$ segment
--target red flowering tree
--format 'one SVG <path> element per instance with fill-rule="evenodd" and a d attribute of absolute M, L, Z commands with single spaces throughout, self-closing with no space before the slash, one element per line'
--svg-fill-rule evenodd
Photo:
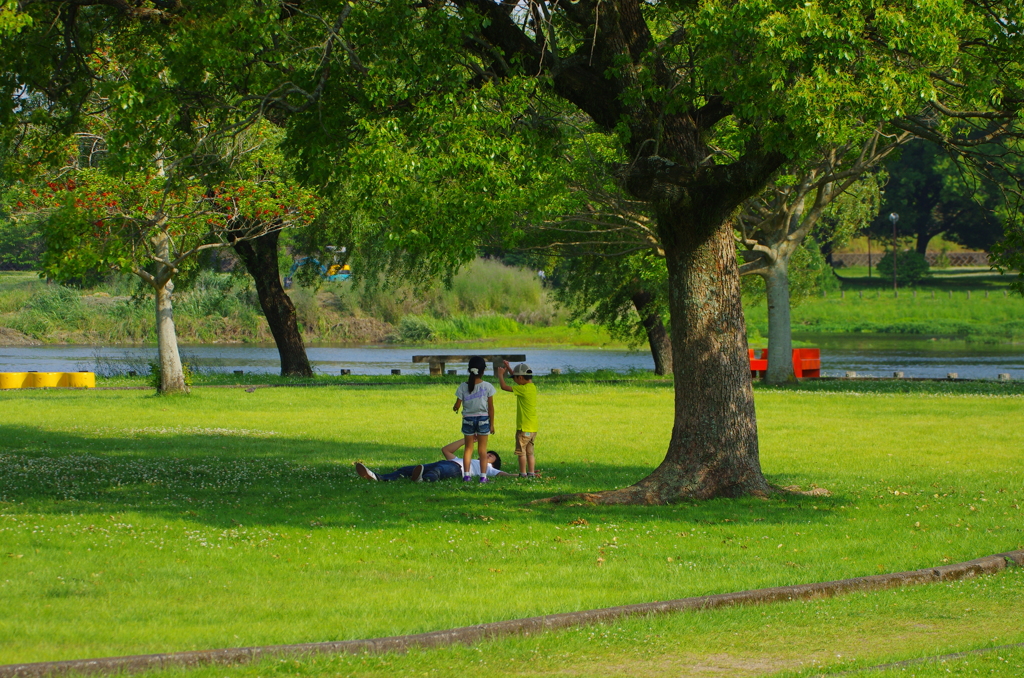
<path fill-rule="evenodd" d="M 204 250 L 229 246 L 311 222 L 316 213 L 316 197 L 281 176 L 277 152 L 256 146 L 232 165 L 230 178 L 210 187 L 164 171 L 114 173 L 100 168 L 72 167 L 51 180 L 34 185 L 22 183 L 11 194 L 13 218 L 40 219 L 47 245 L 42 259 L 43 271 L 52 278 L 66 280 L 99 270 L 119 270 L 134 273 L 153 289 L 160 371 L 159 393 L 188 392 L 177 347 L 172 301 L 174 275 L 193 257 Z"/>

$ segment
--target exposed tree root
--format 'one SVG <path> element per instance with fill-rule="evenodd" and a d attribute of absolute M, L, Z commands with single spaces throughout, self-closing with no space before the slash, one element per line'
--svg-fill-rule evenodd
<path fill-rule="evenodd" d="M 819 497 L 817 496 L 827 497 L 831 496 L 831 492 L 825 488 L 813 486 L 808 490 L 801 490 L 799 486 L 795 485 L 785 486 L 775 486 L 771 486 L 774 493 L 783 494 L 794 494 L 804 496 Z"/>

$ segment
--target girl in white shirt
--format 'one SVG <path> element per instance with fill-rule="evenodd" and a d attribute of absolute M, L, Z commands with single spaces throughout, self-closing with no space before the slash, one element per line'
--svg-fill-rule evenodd
<path fill-rule="evenodd" d="M 464 482 L 470 481 L 472 477 L 465 469 L 471 469 L 474 442 L 477 446 L 481 469 L 480 483 L 488 482 L 488 467 L 487 446 L 488 438 L 494 431 L 492 427 L 494 420 L 493 396 L 496 391 L 493 385 L 483 380 L 482 376 L 486 368 L 486 363 L 482 357 L 474 356 L 469 360 L 469 375 L 467 381 L 459 385 L 456 392 L 456 400 L 452 410 L 457 413 L 462 408 L 463 423 L 462 427 L 465 443 L 465 448 L 463 456 Z"/>

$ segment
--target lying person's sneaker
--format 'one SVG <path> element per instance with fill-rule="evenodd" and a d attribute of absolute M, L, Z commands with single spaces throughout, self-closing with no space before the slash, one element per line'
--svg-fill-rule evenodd
<path fill-rule="evenodd" d="M 472 478 L 471 475 L 465 474 L 463 477 L 463 482 L 470 482 Z"/>
<path fill-rule="evenodd" d="M 377 481 L 378 479 L 374 472 L 367 467 L 363 463 L 356 462 L 355 465 L 358 475 L 363 478 L 369 480 L 373 481 Z"/>
<path fill-rule="evenodd" d="M 417 465 L 413 470 L 410 476 L 411 480 L 415 482 L 423 482 L 424 465 Z"/>
<path fill-rule="evenodd" d="M 481 484 L 489 482 L 487 477 L 485 476 L 481 476 L 479 480 L 479 484 L 480 482 Z"/>

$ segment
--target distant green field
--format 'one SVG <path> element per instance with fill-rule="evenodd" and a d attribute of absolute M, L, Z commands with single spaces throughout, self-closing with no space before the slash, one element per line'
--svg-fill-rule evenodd
<path fill-rule="evenodd" d="M 946 275 L 913 288 L 903 288 L 894 293 L 890 284 L 880 284 L 877 279 L 847 277 L 847 269 L 843 269 L 842 291 L 804 300 L 792 309 L 793 332 L 849 334 L 869 333 L 931 337 L 956 337 L 998 343 L 1024 341 L 1024 298 L 1007 290 L 1006 277 L 987 274 Z M 765 302 L 745 304 L 748 325 L 753 330 L 767 335 L 767 310 Z"/>
<path fill-rule="evenodd" d="M 720 500 L 661 507 L 541 506 L 528 502 L 554 494 L 618 487 L 639 479 L 662 459 L 670 428 L 673 394 L 667 384 L 607 385 L 541 381 L 541 434 L 538 441 L 539 480 L 502 479 L 490 485 L 373 483 L 356 478 L 351 463 L 361 459 L 378 470 L 438 458 L 438 446 L 459 436 L 451 385 L 198 390 L 191 397 L 157 397 L 146 391 L 68 392 L 0 391 L 3 433 L 0 453 L 0 663 L 382 636 L 574 610 L 920 568 L 1023 547 L 1024 429 L 1008 423 L 1020 420 L 1021 396 L 757 391 L 762 463 L 773 484 L 827 487 L 832 497 Z M 860 618 L 859 657 L 980 645 L 995 637 L 1024 639 L 1019 623 L 1007 628 L 1007 612 L 1024 599 L 1023 577 L 1008 573 L 981 588 L 934 587 L 940 610 L 978 609 L 979 633 L 943 622 L 905 647 L 870 640 L 895 625 L 913 632 L 915 609 L 927 606 L 931 593 L 878 594 L 842 611 L 844 603 L 715 612 L 667 621 L 577 631 L 565 657 L 546 644 L 551 671 L 576 666 L 588 640 L 611 643 L 603 661 L 612 667 L 623 656 L 633 668 L 641 650 L 678 646 L 691 625 L 704 630 L 693 654 L 727 652 L 751 655 L 742 632 L 777 614 L 780 638 L 802 623 L 793 609 L 825 619 Z M 398 658 L 344 660 L 324 672 L 358 674 L 351 662 L 419 674 L 484 659 L 478 648 Z M 499 395 L 494 447 L 509 462 L 514 402 Z M 512 639 L 507 646 L 529 674 L 534 655 Z M 315 664 L 284 664 L 273 672 L 320 673 Z M 810 626 L 800 647 L 823 647 L 827 645 Z M 467 668 L 467 675 L 493 675 L 507 666 L 490 664 L 489 673 Z M 918 601 L 900 612 L 898 601 Z"/>
<path fill-rule="evenodd" d="M 900 285 L 899 288 L 942 289 L 1003 290 L 1017 277 L 1014 272 L 1002 274 L 985 267 L 955 267 L 953 268 L 932 268 L 929 275 L 913 286 Z M 871 288 L 892 289 L 892 279 L 880 275 L 874 268 L 869 278 L 867 266 L 852 266 L 836 269 L 836 274 L 847 289 L 864 289 Z"/>

